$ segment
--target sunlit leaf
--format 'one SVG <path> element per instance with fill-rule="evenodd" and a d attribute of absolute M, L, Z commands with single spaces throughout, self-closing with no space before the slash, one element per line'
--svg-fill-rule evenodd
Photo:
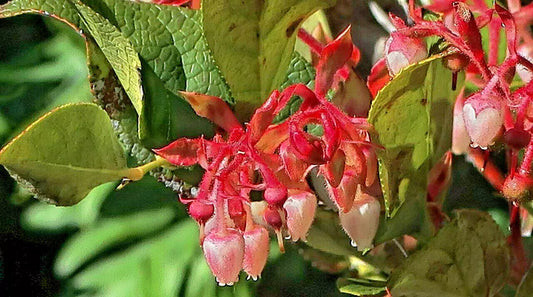
<path fill-rule="evenodd" d="M 73 104 L 60 107 L 47 114 L 34 123 L 8 144 L 0 152 L 0 162 L 11 174 L 19 182 L 30 190 L 36 197 L 58 205 L 71 205 L 75 204 L 85 197 L 92 188 L 104 183 L 118 180 L 127 175 L 126 160 L 122 148 L 116 138 L 106 113 L 96 105 L 90 104 Z"/>
<path fill-rule="evenodd" d="M 202 2 L 202 10 L 204 14 L 203 23 L 206 38 L 216 61 L 228 83 L 236 100 L 236 111 L 241 119 L 248 119 L 252 112 L 257 107 L 267 98 L 271 91 L 279 87 L 283 81 L 290 63 L 298 28 L 305 18 L 320 8 L 326 8 L 334 4 L 334 0 L 323 1 L 311 0 L 269 1 L 257 1 L 206 0 Z"/>
<path fill-rule="evenodd" d="M 508 247 L 504 236 L 497 225 L 488 214 L 474 210 L 463 210 L 457 212 L 457 218 L 444 227 L 440 231 L 428 244 L 424 249 L 412 255 L 398 269 L 394 270 L 389 280 L 389 287 L 393 296 L 417 296 L 421 297 L 428 296 L 495 296 L 504 286 L 510 271 L 510 256 Z"/>

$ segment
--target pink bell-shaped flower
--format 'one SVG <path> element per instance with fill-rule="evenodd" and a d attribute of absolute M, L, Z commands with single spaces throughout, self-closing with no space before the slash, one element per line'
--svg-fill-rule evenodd
<path fill-rule="evenodd" d="M 245 232 L 243 236 L 245 246 L 244 253 L 243 270 L 248 274 L 248 278 L 252 278 L 254 280 L 258 279 L 266 263 L 268 257 L 269 245 L 269 235 L 267 230 L 263 227 L 259 226 L 255 226 L 254 228 Z"/>
<path fill-rule="evenodd" d="M 485 149 L 490 145 L 494 143 L 494 140 L 499 133 L 503 123 L 503 112 L 501 103 L 499 97 L 494 95 L 487 95 L 482 92 L 478 92 L 467 98 L 464 104 L 463 111 L 464 124 L 472 142 L 472 147 L 480 147 Z"/>
<path fill-rule="evenodd" d="M 365 193 L 359 192 L 349 212 L 340 211 L 339 214 L 341 225 L 352 241 L 352 245 L 356 247 L 359 252 L 373 247 L 373 240 L 378 228 L 381 208 L 379 201 L 372 196 Z"/>
<path fill-rule="evenodd" d="M 299 240 L 306 241 L 306 235 L 313 221 L 316 209 L 317 199 L 315 195 L 311 193 L 303 191 L 297 191 L 297 192 L 289 196 L 283 206 L 286 213 L 286 225 L 290 238 L 295 242 Z"/>
<path fill-rule="evenodd" d="M 423 40 L 409 37 L 397 32 L 392 32 L 385 45 L 385 61 L 391 75 L 393 76 L 399 73 L 401 69 L 402 69 L 409 65 L 419 62 L 427 57 L 427 51 L 426 46 Z"/>
<path fill-rule="evenodd" d="M 221 231 L 217 230 L 214 230 L 205 237 L 203 244 L 203 249 L 206 260 L 211 270 L 220 286 L 231 285 L 238 281 L 238 276 L 243 264 L 244 254 L 244 241 L 242 235 L 236 230 L 227 228 Z"/>

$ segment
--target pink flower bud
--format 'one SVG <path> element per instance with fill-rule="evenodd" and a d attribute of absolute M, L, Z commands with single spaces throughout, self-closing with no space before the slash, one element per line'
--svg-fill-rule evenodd
<path fill-rule="evenodd" d="M 208 234 L 205 238 L 203 244 L 203 249 L 206 260 L 212 272 L 220 286 L 231 285 L 237 281 L 238 281 L 238 276 L 243 264 L 244 252 L 244 241 L 242 236 L 237 230 L 227 228 L 221 232 L 214 231 Z"/>
<path fill-rule="evenodd" d="M 245 232 L 243 236 L 245 245 L 243 266 L 243 270 L 248 274 L 248 278 L 252 278 L 253 280 L 257 280 L 261 273 L 266 263 L 268 257 L 269 245 L 269 238 L 268 231 L 263 227 L 256 227 L 253 229 Z"/>
<path fill-rule="evenodd" d="M 339 214 L 341 225 L 352 241 L 352 245 L 356 247 L 359 252 L 373 247 L 373 240 L 378 228 L 381 208 L 379 201 L 375 198 L 365 193 L 359 192 L 357 198 L 349 212 L 340 211 Z"/>
<path fill-rule="evenodd" d="M 208 204 L 202 201 L 192 201 L 189 206 L 189 210 L 188 210 L 191 217 L 193 218 L 201 224 L 205 223 L 208 219 L 212 217 L 214 210 L 214 208 L 212 204 Z"/>
<path fill-rule="evenodd" d="M 286 212 L 286 223 L 289 235 L 294 243 L 298 240 L 306 241 L 306 235 L 313 221 L 316 209 L 317 200 L 316 196 L 311 193 L 302 191 L 298 191 L 297 193 L 289 196 L 283 206 Z"/>
<path fill-rule="evenodd" d="M 387 41 L 385 47 L 385 60 L 390 73 L 393 76 L 400 72 L 400 70 L 409 65 L 419 62 L 427 57 L 427 51 L 426 46 L 423 40 L 409 37 L 397 32 L 392 32 L 391 35 Z"/>
<path fill-rule="evenodd" d="M 500 131 L 503 124 L 503 114 L 501 102 L 499 97 L 494 95 L 486 95 L 481 92 L 477 92 L 466 99 L 463 109 L 463 114 L 465 126 L 472 142 L 472 147 L 480 147 L 485 149 L 490 145 L 494 143 L 494 140 Z"/>

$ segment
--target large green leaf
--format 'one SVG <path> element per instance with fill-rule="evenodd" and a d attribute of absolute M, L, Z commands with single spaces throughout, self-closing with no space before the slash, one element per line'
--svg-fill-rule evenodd
<path fill-rule="evenodd" d="M 389 287 L 393 296 L 417 297 L 442 296 L 450 297 L 483 296 L 495 296 L 504 286 L 510 271 L 510 256 L 505 237 L 497 225 L 487 213 L 475 210 L 463 210 L 457 212 L 456 219 L 441 229 L 434 239 L 432 239 L 424 249 L 412 255 L 398 269 L 394 270 L 389 280 Z"/>
<path fill-rule="evenodd" d="M 202 18 L 201 12 L 179 7 L 113 0 L 92 0 L 83 2 L 93 8 L 91 21 L 93 25 L 101 21 L 105 24 L 103 29 L 95 25 L 89 30 L 85 28 L 87 6 L 79 12 L 69 0 L 36 1 L 22 0 L 14 0 L 0 7 L 0 17 L 7 17 L 27 13 L 37 13 L 54 17 L 68 24 L 88 36 L 90 64 L 91 75 L 99 77 L 91 80 L 94 90 L 105 98 L 97 98 L 103 101 L 103 105 L 113 107 L 117 106 L 117 100 L 108 97 L 120 97 L 116 88 L 121 86 L 113 82 L 115 72 L 122 85 L 127 86 L 119 75 L 124 67 L 122 57 L 116 58 L 116 50 L 118 46 L 112 46 L 117 34 L 126 36 L 127 40 L 146 62 L 150 69 L 162 83 L 171 93 L 166 94 L 163 90 L 146 89 L 147 87 L 162 84 L 150 78 L 151 83 L 145 83 L 145 93 L 150 96 L 152 105 L 137 112 L 144 118 L 139 124 L 144 143 L 150 146 L 162 144 L 160 135 L 145 132 L 160 128 L 172 140 L 182 136 L 209 134 L 213 132 L 205 119 L 201 119 L 189 108 L 181 108 L 185 105 L 183 101 L 176 103 L 176 97 L 171 94 L 183 90 L 199 92 L 221 97 L 231 104 L 233 100 L 228 87 L 215 64 L 203 35 L 201 26 Z M 194 130 L 183 128 L 175 128 L 184 123 L 200 123 Z M 101 50 L 105 55 L 106 61 L 101 61 L 96 53 Z M 117 27 L 122 32 L 107 32 L 113 26 Z M 154 116 L 153 110 L 164 111 L 162 115 Z M 99 48 L 92 46 L 92 37 L 96 40 Z M 170 122 L 165 115 L 174 115 Z M 152 96 L 160 93 L 165 93 L 165 96 Z M 113 68 L 104 67 L 109 62 Z M 115 110 L 106 110 L 114 115 Z M 131 54 L 129 46 L 126 51 Z"/>
<path fill-rule="evenodd" d="M 231 88 L 237 102 L 236 111 L 240 119 L 248 119 L 254 109 L 260 105 L 268 96 L 271 91 L 279 87 L 284 79 L 290 62 L 298 27 L 304 20 L 316 10 L 329 7 L 334 4 L 335 0 L 274 0 L 270 1 L 254 0 L 247 1 L 231 0 L 203 0 L 202 5 L 202 10 L 204 14 L 203 23 L 205 35 L 217 63 Z"/>
<path fill-rule="evenodd" d="M 429 171 L 440 159 L 451 146 L 451 140 L 453 113 L 453 105 L 458 91 L 452 91 L 452 72 L 444 67 L 441 56 L 434 56 L 419 63 L 410 66 L 404 69 L 389 83 L 379 92 L 373 102 L 369 115 L 369 121 L 375 128 L 378 135 L 373 139 L 383 146 L 385 150 L 378 150 L 378 156 L 380 167 L 380 177 L 388 215 L 393 216 L 397 213 L 401 205 L 409 199 L 418 199 L 422 201 L 426 199 L 427 176 Z M 464 75 L 459 76 L 457 89 L 461 88 Z"/>
<path fill-rule="evenodd" d="M 85 197 L 92 188 L 104 183 L 117 180 L 128 175 L 124 153 L 113 132 L 110 121 L 105 112 L 95 105 L 82 103 L 62 106 L 47 114 L 34 123 L 2 149 L 0 153 L 0 162 L 12 175 L 19 182 L 30 189 L 37 197 L 58 205 L 71 205 L 75 204 Z"/>
<path fill-rule="evenodd" d="M 147 62 L 169 90 L 176 92 L 182 90 L 192 91 L 220 97 L 231 104 L 233 101 L 228 87 L 215 64 L 202 31 L 202 11 L 173 6 L 117 0 L 90 0 L 85 2 L 89 4 L 96 10 L 113 22 L 128 38 L 137 51 Z"/>

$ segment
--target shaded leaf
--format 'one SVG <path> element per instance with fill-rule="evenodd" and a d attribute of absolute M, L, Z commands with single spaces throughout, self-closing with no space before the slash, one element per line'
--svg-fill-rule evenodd
<path fill-rule="evenodd" d="M 344 232 L 340 226 L 340 222 L 338 217 L 338 213 L 333 211 L 328 211 L 321 208 L 318 208 L 312 225 L 306 237 L 307 239 L 306 244 L 318 250 L 335 255 L 346 256 L 353 255 L 357 253 L 356 249 L 350 246 L 350 239 Z"/>
<path fill-rule="evenodd" d="M 195 137 L 200 135 L 204 135 L 208 138 L 213 136 L 213 128 L 211 123 L 206 119 L 199 117 L 185 100 L 164 87 L 163 83 L 157 76 L 148 64 L 144 63 L 142 69 L 143 85 L 145 93 L 145 103 L 139 121 L 139 136 L 142 142 L 146 147 L 153 148 L 162 147 L 168 144 L 174 140 L 181 137 Z"/>
<path fill-rule="evenodd" d="M 126 161 L 123 151 L 114 134 L 107 114 L 94 104 L 72 104 L 60 107 L 43 116 L 13 140 L 0 151 L 0 161 L 16 180 L 29 189 L 36 197 L 58 205 L 71 205 L 75 204 L 85 197 L 92 188 L 104 183 L 118 180 L 127 175 Z"/>
<path fill-rule="evenodd" d="M 342 278 L 337 281 L 337 286 L 342 293 L 358 296 L 369 296 L 382 295 L 386 290 L 386 282 L 373 280 L 361 279 L 346 278 Z"/>
<path fill-rule="evenodd" d="M 388 284 L 393 296 L 421 296 L 495 296 L 504 286 L 510 271 L 510 255 L 504 236 L 497 225 L 488 214 L 475 210 L 462 210 L 457 212 L 456 219 L 441 229 L 434 239 L 432 239 L 424 249 L 412 255 L 397 269 L 393 271 Z"/>
<path fill-rule="evenodd" d="M 517 291 L 515 297 L 525 297 L 530 296 L 533 291 L 533 265 L 529 270 L 524 276 L 517 289 Z"/>
<path fill-rule="evenodd" d="M 257 0 L 249 1 L 214 0 L 202 1 L 202 10 L 204 14 L 203 24 L 205 35 L 216 61 L 228 83 L 237 102 L 236 111 L 241 120 L 248 119 L 255 108 L 259 106 L 269 95 L 271 91 L 278 88 L 283 81 L 290 63 L 298 28 L 305 18 L 317 10 L 329 7 L 334 4 L 334 0 L 321 1 L 315 0 L 264 1 Z"/>
<path fill-rule="evenodd" d="M 140 70 L 141 64 L 137 54 L 127 38 L 123 36 L 121 32 L 106 19 L 79 1 L 75 0 L 73 3 L 80 15 L 81 19 L 81 27 L 87 30 L 98 45 L 101 50 L 112 67 L 126 93 L 127 93 L 136 111 L 140 115 L 143 109 L 143 93 L 141 85 Z"/>

